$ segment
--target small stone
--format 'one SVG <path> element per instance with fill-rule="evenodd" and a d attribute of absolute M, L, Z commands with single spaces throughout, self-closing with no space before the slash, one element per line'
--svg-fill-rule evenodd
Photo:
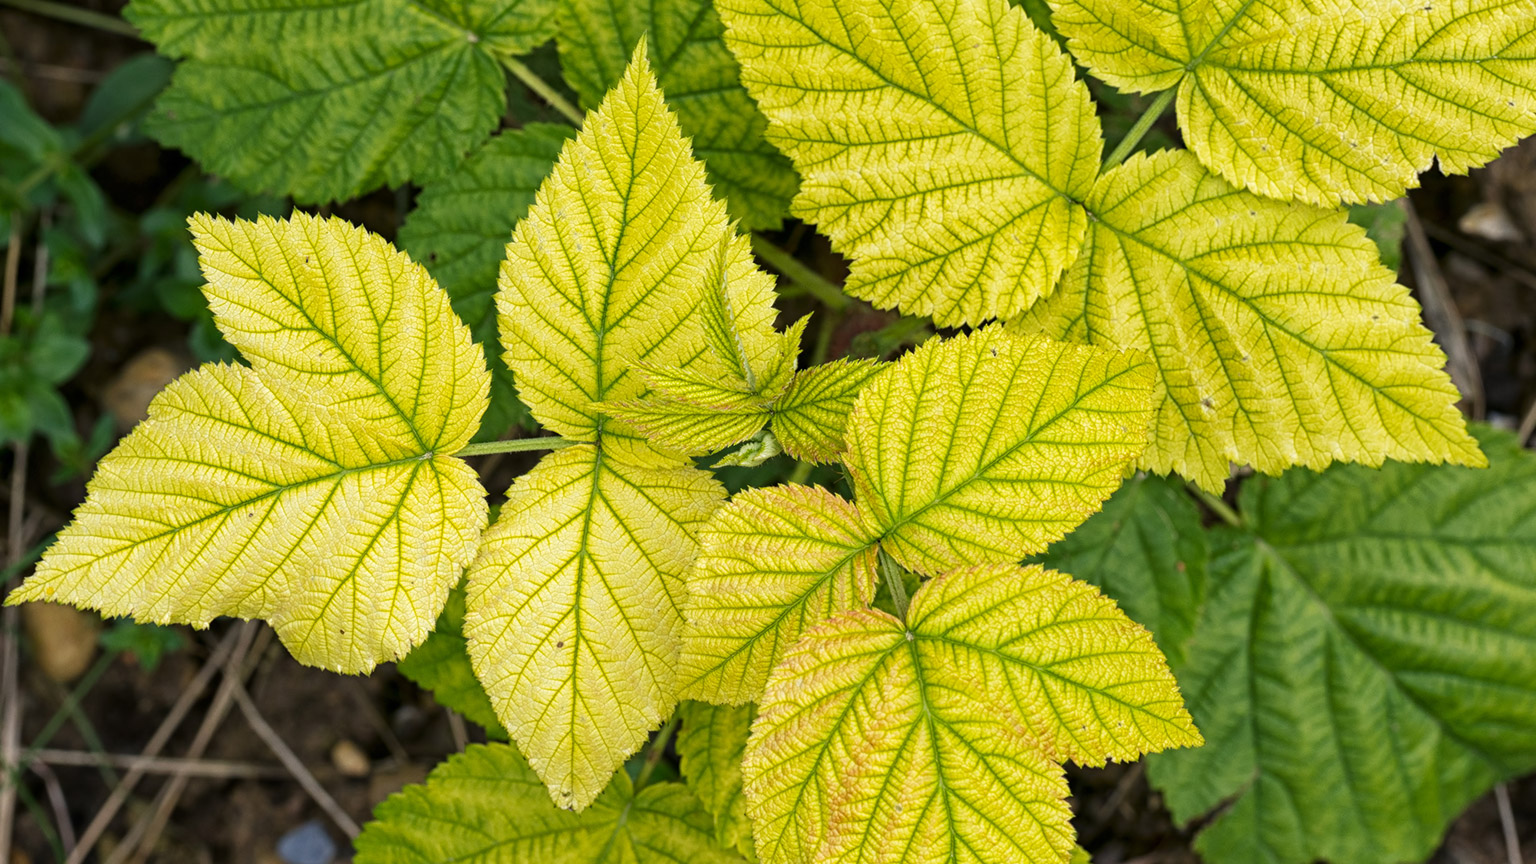
<path fill-rule="evenodd" d="M 285 834 L 279 839 L 276 848 L 277 854 L 285 864 L 331 864 L 337 853 L 337 846 L 319 820 L 311 820 Z"/>
<path fill-rule="evenodd" d="M 346 777 L 357 778 L 367 777 L 371 772 L 371 764 L 366 754 L 359 745 L 347 739 L 342 739 L 337 741 L 330 751 L 330 759 L 337 772 Z"/>
<path fill-rule="evenodd" d="M 37 665 L 48 678 L 59 683 L 67 683 L 80 677 L 90 666 L 96 654 L 101 621 L 98 615 L 58 604 L 35 602 L 24 604 L 21 608 L 23 626 L 32 645 Z"/>
<path fill-rule="evenodd" d="M 126 432 L 147 417 L 148 406 L 152 398 L 191 366 L 190 361 L 162 348 L 149 348 L 136 355 L 127 362 L 102 393 L 103 407 L 112 414 L 120 431 Z"/>

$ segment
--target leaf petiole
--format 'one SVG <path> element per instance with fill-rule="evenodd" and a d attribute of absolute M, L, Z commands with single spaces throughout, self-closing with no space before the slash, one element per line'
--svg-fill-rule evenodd
<path fill-rule="evenodd" d="M 537 437 L 481 442 L 467 445 L 453 454 L 460 457 L 468 457 L 513 452 L 522 452 L 559 449 L 579 444 L 583 442 L 556 436 Z"/>
<path fill-rule="evenodd" d="M 1186 482 L 1186 486 L 1207 508 L 1224 522 L 1233 527 L 1241 527 L 1243 523 L 1241 516 L 1220 497 L 1200 487 L 1192 482 Z"/>
<path fill-rule="evenodd" d="M 1110 155 L 1105 159 L 1101 171 L 1107 170 L 1117 165 L 1129 156 L 1145 135 L 1166 110 L 1176 94 L 1178 88 L 1174 87 L 1163 91 L 1139 118 Z"/>
<path fill-rule="evenodd" d="M 887 587 L 891 594 L 894 607 L 899 618 L 905 623 L 910 600 L 907 594 L 902 576 L 902 568 L 889 554 L 885 549 L 881 548 L 878 553 L 878 559 Z"/>

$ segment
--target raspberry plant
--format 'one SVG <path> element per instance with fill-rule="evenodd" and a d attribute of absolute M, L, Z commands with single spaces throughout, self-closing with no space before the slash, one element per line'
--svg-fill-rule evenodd
<path fill-rule="evenodd" d="M 73 522 L 10 601 L 54 600 L 160 622 L 263 617 L 300 661 L 354 674 L 390 660 L 507 743 L 474 746 L 380 807 L 358 844 L 358 861 L 1078 861 L 1062 766 L 1152 757 L 1152 776 L 1180 820 L 1214 813 L 1196 845 L 1214 862 L 1391 862 L 1427 856 L 1451 817 L 1492 784 L 1536 765 L 1536 522 L 1528 486 L 1536 464 L 1502 433 L 1468 427 L 1416 304 L 1341 205 L 1400 196 L 1431 163 L 1464 172 L 1536 128 L 1536 5 L 1529 0 L 1215 2 L 1166 8 L 1141 0 L 1060 0 L 1038 26 L 1002 0 L 360 0 L 327 4 L 134 0 L 129 15 L 179 66 L 155 121 L 159 138 L 240 183 L 312 204 L 410 182 L 423 188 L 395 247 L 335 218 L 192 219 L 213 318 L 247 365 L 209 365 L 181 377 L 100 467 Z M 819 229 L 850 262 L 846 294 L 953 330 L 890 362 L 843 359 L 801 367 L 805 318 L 777 330 L 774 285 L 752 253 L 797 266 L 744 229 L 778 228 L 787 213 Z M 726 494 L 712 468 L 760 462 L 778 453 L 843 470 L 849 491 L 791 482 Z M 1075 63 L 1110 86 L 1160 95 L 1107 157 L 1093 99 Z M 551 450 L 509 489 L 493 525 L 473 456 Z M 500 131 L 509 72 L 579 123 Z M 681 783 L 622 769 L 660 727 L 659 748 L 680 720 Z M 585 117 L 516 57 L 552 37 Z M 1141 136 L 1174 100 L 1187 150 L 1134 153 Z M 523 409 L 553 436 L 494 440 Z M 1235 464 L 1254 468 L 1235 511 L 1219 499 Z M 1191 490 L 1228 524 L 1207 533 Z"/>

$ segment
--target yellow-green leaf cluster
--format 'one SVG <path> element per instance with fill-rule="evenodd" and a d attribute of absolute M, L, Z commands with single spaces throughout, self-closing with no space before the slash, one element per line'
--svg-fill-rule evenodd
<path fill-rule="evenodd" d="M 1418 306 L 1378 261 L 1375 246 L 1339 211 L 1282 203 L 1238 190 L 1207 172 L 1191 154 L 1175 151 L 1134 158 L 1103 175 L 1087 202 L 1095 217 L 1082 254 L 1054 296 L 1034 309 L 1019 323 L 1054 337 L 1143 350 L 1157 368 L 1159 391 L 1153 439 L 1140 465 L 1158 472 L 1174 471 L 1218 490 L 1229 476 L 1229 459 L 1274 474 L 1293 464 L 1320 469 L 1336 459 L 1378 465 L 1387 458 L 1481 465 L 1483 460 L 1456 407 L 1457 392 L 1443 371 L 1444 356 L 1418 318 Z"/>
<path fill-rule="evenodd" d="M 1088 217 L 1078 202 L 1092 186 L 1102 144 L 1089 93 L 1053 40 L 1035 30 L 1023 12 L 999 0 L 722 0 L 716 4 L 727 27 L 726 40 L 742 67 L 742 80 L 770 121 L 768 139 L 792 158 L 803 179 L 791 213 L 817 224 L 853 262 L 846 290 L 883 308 L 896 307 L 947 326 L 1015 315 L 1046 294 L 1075 256 Z"/>
<path fill-rule="evenodd" d="M 744 786 L 762 860 L 771 864 L 794 862 L 1066 861 L 1075 846 L 1060 759 L 1093 764 L 1201 742 L 1165 662 L 1147 633 L 1092 587 L 1043 568 L 1004 564 L 959 569 L 926 584 L 914 599 L 905 623 L 873 609 L 845 613 L 807 634 L 771 676 L 743 763 Z"/>
<path fill-rule="evenodd" d="M 203 625 L 221 615 L 268 619 L 298 660 L 343 671 L 364 671 L 401 655 L 425 638 L 463 568 L 473 558 L 486 518 L 485 495 L 473 470 L 452 454 L 468 442 L 485 407 L 489 378 L 480 350 L 425 271 L 377 237 L 338 221 L 297 214 L 291 220 L 226 221 L 201 215 L 191 220 L 215 321 L 251 366 L 208 365 L 177 380 L 151 403 L 149 418 L 102 461 L 81 508 L 22 588 L 6 601 L 54 600 L 142 619 Z"/>
<path fill-rule="evenodd" d="M 737 236 L 656 86 L 642 43 L 624 76 L 565 148 L 507 249 L 497 301 L 505 358 L 532 413 L 544 425 L 581 444 L 553 453 L 517 481 L 469 576 L 465 631 L 473 664 L 503 724 L 561 807 L 580 810 L 596 799 L 620 765 L 677 706 L 684 575 L 696 554 L 696 532 L 724 497 L 724 489 L 675 450 L 655 447 L 614 414 L 652 389 L 690 394 L 728 392 L 746 400 L 759 383 L 782 388 L 794 366 L 783 335 L 773 330 L 772 280 L 756 268 L 745 238 Z"/>
<path fill-rule="evenodd" d="M 1536 36 L 1531 4 L 1521 0 L 1217 0 L 1193 6 L 1134 0 L 1057 0 L 1052 21 L 1069 40 L 1070 51 L 1098 77 L 1124 90 L 1146 92 L 1177 87 L 1178 114 L 1185 141 L 1205 165 L 1230 182 L 1264 195 L 1330 204 L 1397 198 L 1436 160 L 1444 172 L 1465 173 L 1536 130 Z"/>

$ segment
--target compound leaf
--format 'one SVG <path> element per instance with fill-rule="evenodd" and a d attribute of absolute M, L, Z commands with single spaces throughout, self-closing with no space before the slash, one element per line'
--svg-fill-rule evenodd
<path fill-rule="evenodd" d="M 505 740 L 507 735 L 496 716 L 489 699 L 474 673 L 463 632 L 465 610 L 465 592 L 462 586 L 457 586 L 451 591 L 432 632 L 425 641 L 396 664 L 400 673 L 421 687 L 432 691 L 435 701 L 485 728 L 488 738 Z"/>
<path fill-rule="evenodd" d="M 486 533 L 481 555 L 469 571 L 465 631 L 474 667 L 500 719 L 560 806 L 580 810 L 595 800 L 624 759 L 646 742 L 649 731 L 670 715 L 677 701 L 677 669 L 684 573 L 695 555 L 695 534 L 724 496 L 723 489 L 706 473 L 655 457 L 650 466 L 631 465 L 605 447 L 582 445 L 556 451 L 514 482 L 497 523 Z"/>
<path fill-rule="evenodd" d="M 627 776 L 622 774 L 604 795 L 580 815 L 555 808 L 547 799 L 541 782 L 514 748 L 502 744 L 474 745 L 438 766 L 423 785 L 411 785 L 376 806 L 374 818 L 356 840 L 357 864 L 495 864 L 507 861 L 532 861 L 567 864 L 740 864 L 741 859 L 714 844 L 710 816 L 686 787 L 676 783 L 655 783 L 636 793 Z"/>
<path fill-rule="evenodd" d="M 876 609 L 845 613 L 806 634 L 771 676 L 743 762 L 744 786 L 762 860 L 770 864 L 793 862 L 1065 861 L 1074 849 L 1067 786 L 1057 761 L 1070 758 L 1087 765 L 1200 742 L 1164 660 L 1147 633 L 1091 587 L 1051 570 L 1008 564 L 959 569 L 926 584 L 913 599 L 906 625 Z"/>
<path fill-rule="evenodd" d="M 896 560 L 908 568 L 931 576 L 961 564 L 1015 561 L 1040 551 L 1088 517 L 1120 484 L 1126 470 L 1144 448 L 1150 412 L 1151 366 L 1138 356 L 1057 343 L 1040 337 L 1022 338 L 994 327 L 946 340 L 930 340 L 902 358 L 859 395 L 848 424 L 848 452 L 844 458 L 866 523 Z"/>
<path fill-rule="evenodd" d="M 565 149 L 527 218 L 518 224 L 502 267 L 497 302 L 506 362 L 518 379 L 521 397 L 541 424 L 566 437 L 593 441 L 606 420 L 598 403 L 624 401 L 641 395 L 646 386 L 634 364 L 677 367 L 724 380 L 732 374 L 732 365 L 708 348 L 705 318 L 694 313 L 723 283 L 731 293 L 735 330 L 750 357 L 781 341 L 773 329 L 773 280 L 755 266 L 746 238 L 734 235 L 722 204 L 711 199 L 702 164 L 695 161 L 651 74 L 642 45 L 623 78 Z"/>
<path fill-rule="evenodd" d="M 1226 530 L 1213 540 L 1210 599 L 1190 644 L 1190 660 L 1178 670 L 1193 714 L 1210 740 L 1205 749 L 1158 758 L 1151 771 L 1177 819 L 1190 820 L 1220 805 L 1222 811 L 1196 841 L 1212 864 L 1260 861 L 1293 864 L 1322 860 L 1383 864 L 1427 859 L 1450 821 L 1493 784 L 1536 768 L 1536 665 L 1536 513 L 1529 504 L 1536 462 L 1510 435 L 1482 430 L 1479 436 L 1492 464 L 1487 471 L 1395 464 L 1374 470 L 1339 465 L 1320 475 L 1299 471 L 1243 484 L 1241 506 L 1247 531 Z"/>
<path fill-rule="evenodd" d="M 494 136 L 448 177 L 424 187 L 398 233 L 401 247 L 428 268 L 453 299 L 455 310 L 483 342 L 494 338 L 494 297 L 498 271 L 514 225 L 526 215 L 544 178 L 550 173 L 564 144 L 577 133 L 571 127 L 551 124 L 532 124 Z"/>
<path fill-rule="evenodd" d="M 749 229 L 778 228 L 798 185 L 791 162 L 763 139 L 767 122 L 740 83 L 738 65 L 722 40 L 722 26 L 710 0 L 561 0 L 559 46 L 564 73 L 584 104 L 593 107 L 620 78 L 637 43 L 645 35 L 656 74 L 683 131 L 691 140 L 695 154 L 705 162 L 711 184 L 725 199 L 731 215 Z"/>
<path fill-rule="evenodd" d="M 1293 465 L 1321 468 L 1336 460 L 1378 465 L 1385 459 L 1484 464 L 1456 406 L 1459 396 L 1443 369 L 1444 356 L 1419 320 L 1419 307 L 1378 261 L 1375 246 L 1339 212 L 1265 199 L 1232 187 L 1206 170 L 1186 151 L 1137 156 L 1103 175 L 1087 203 L 1095 218 L 1079 258 L 1056 293 L 1021 320 L 1024 326 L 1058 338 L 1143 350 L 1156 366 L 1160 386 L 1152 440 L 1140 466 L 1161 473 L 1175 471 L 1217 491 L 1229 476 L 1229 459 L 1271 474 Z"/>
<path fill-rule="evenodd" d="M 1483 164 L 1536 129 L 1536 29 L 1526 0 L 1265 0 L 1213 0 L 1198 4 L 1161 4 L 1145 0 L 1055 0 L 1053 20 L 1076 57 L 1102 79 L 1124 90 L 1151 91 L 1178 86 L 1178 112 L 1184 139 L 1205 164 L 1228 181 L 1261 194 L 1329 204 L 1398 198 L 1435 159 L 1443 170 L 1459 174 Z"/>
<path fill-rule="evenodd" d="M 336 2 L 253 0 L 211 5 L 200 0 L 134 0 L 126 14 L 164 54 L 182 59 L 149 127 L 163 144 L 183 149 L 205 167 L 249 189 L 285 193 L 306 204 L 349 198 L 378 186 L 443 177 L 491 133 L 505 109 L 505 74 L 497 57 L 525 52 L 553 36 L 554 0 L 424 0 L 343 0 Z"/>
<path fill-rule="evenodd" d="M 1093 584 L 1116 601 L 1127 614 L 1154 634 L 1162 651 L 1176 667 L 1181 661 L 1205 595 L 1208 547 L 1198 508 L 1179 482 L 1154 476 L 1141 476 L 1129 480 L 1105 502 L 1104 508 L 1037 558 L 1042 564 Z"/>
<path fill-rule="evenodd" d="M 687 401 L 654 397 L 649 399 L 603 404 L 604 412 L 639 430 L 652 445 L 680 454 L 697 455 L 712 453 L 750 438 L 758 432 L 769 419 L 770 412 L 765 408 L 755 406 L 727 409 L 701 406 Z"/>
<path fill-rule="evenodd" d="M 995 0 L 718 0 L 728 44 L 743 67 L 742 80 L 770 121 L 769 139 L 793 159 L 804 180 L 791 212 L 818 225 L 853 263 L 845 290 L 882 308 L 898 307 L 908 315 L 930 315 L 941 325 L 973 324 L 1018 313 L 1048 291 L 1075 256 L 1088 218 L 1077 202 L 1087 194 L 1097 173 L 1102 141 L 1089 94 L 1056 44 L 1030 24 L 1024 12 Z"/>
<path fill-rule="evenodd" d="M 297 215 L 286 221 L 229 222 L 198 215 L 191 220 L 217 325 L 250 361 L 251 367 L 211 365 L 182 377 L 153 400 L 149 418 L 101 462 L 84 504 L 30 578 L 8 601 L 54 600 L 162 623 L 173 621 L 205 626 L 218 615 L 268 619 L 298 660 L 353 673 L 402 656 L 428 634 L 461 570 L 473 556 L 488 513 L 476 473 L 452 454 L 468 441 L 484 411 L 489 380 L 479 349 L 426 272 L 378 238 L 342 222 Z"/>
<path fill-rule="evenodd" d="M 838 611 L 863 607 L 873 600 L 877 537 L 863 524 L 856 506 L 822 488 L 786 485 L 744 491 L 714 515 L 700 536 L 701 552 L 687 578 L 686 622 L 679 674 L 685 697 L 738 705 L 758 698 L 772 668 L 806 629 Z"/>
<path fill-rule="evenodd" d="M 774 404 L 772 429 L 785 451 L 796 459 L 816 463 L 831 461 L 839 457 L 846 446 L 843 434 L 857 394 L 887 367 L 874 360 L 851 360 L 844 358 L 797 372 L 786 391 Z"/>
<path fill-rule="evenodd" d="M 752 847 L 751 826 L 745 812 L 745 799 L 742 792 L 741 764 L 751 723 L 757 713 L 752 705 L 720 706 L 685 700 L 679 707 L 681 726 L 677 734 L 677 747 L 682 775 L 707 810 L 715 817 L 715 838 L 724 846 L 750 854 Z"/>

